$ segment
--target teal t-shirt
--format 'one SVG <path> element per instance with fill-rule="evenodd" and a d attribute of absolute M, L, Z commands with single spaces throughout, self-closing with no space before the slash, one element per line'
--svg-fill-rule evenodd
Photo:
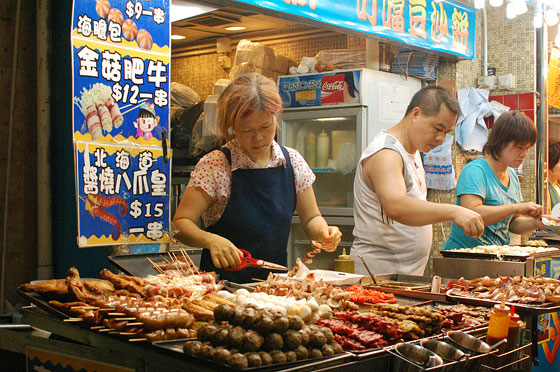
<path fill-rule="evenodd" d="M 467 164 L 464 168 L 459 177 L 456 190 L 457 199 L 455 204 L 460 205 L 460 195 L 470 194 L 480 196 L 483 200 L 483 205 L 495 206 L 509 204 L 516 204 L 521 202 L 522 198 L 519 180 L 513 168 L 508 168 L 508 171 L 510 180 L 509 187 L 504 186 L 499 180 L 488 164 L 482 157 Z M 509 242 L 509 224 L 513 216 L 508 217 L 492 225 L 486 226 L 483 234 L 481 238 L 487 241 L 491 245 L 507 245 Z M 472 238 L 465 235 L 463 230 L 453 222 L 449 239 L 443 245 L 443 250 L 462 248 L 469 248 L 481 245 L 486 245 L 480 239 Z"/>

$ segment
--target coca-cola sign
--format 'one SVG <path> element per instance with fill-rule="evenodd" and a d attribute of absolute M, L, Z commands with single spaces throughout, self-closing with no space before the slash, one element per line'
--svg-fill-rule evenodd
<path fill-rule="evenodd" d="M 323 82 L 322 89 L 324 91 L 334 91 L 343 90 L 343 81 L 336 81 L 334 82 Z"/>
<path fill-rule="evenodd" d="M 336 74 L 332 75 L 326 75 L 322 77 L 321 92 L 321 104 L 333 104 L 340 103 L 344 102 L 344 74 Z"/>

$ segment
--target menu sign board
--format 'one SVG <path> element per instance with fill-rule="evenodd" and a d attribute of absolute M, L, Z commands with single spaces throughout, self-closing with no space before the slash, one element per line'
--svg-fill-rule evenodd
<path fill-rule="evenodd" d="M 161 149 L 78 142 L 76 146 L 76 173 L 82 176 L 78 181 L 79 241 L 80 246 L 106 245 L 108 240 L 112 244 L 141 243 L 151 243 L 169 239 L 169 198 L 170 180 L 169 167 L 165 166 L 163 153 Z"/>
<path fill-rule="evenodd" d="M 79 247 L 146 242 L 163 242 L 169 240 L 169 186 L 170 163 L 168 159 L 169 127 L 170 31 L 169 0 L 97 0 L 97 1 L 74 1 L 72 31 L 73 99 L 73 137 L 75 148 L 76 179 L 78 203 Z M 134 217 L 136 202 L 164 209 L 160 213 L 142 212 L 149 220 L 139 222 Z M 118 205 L 118 214 L 108 212 L 114 205 Z M 149 167 L 146 162 L 147 157 L 141 154 L 150 154 Z M 162 190 L 160 184 L 166 185 L 163 195 L 158 190 Z M 130 168 L 121 168 L 125 160 Z M 107 224 L 113 227 L 107 232 Z"/>

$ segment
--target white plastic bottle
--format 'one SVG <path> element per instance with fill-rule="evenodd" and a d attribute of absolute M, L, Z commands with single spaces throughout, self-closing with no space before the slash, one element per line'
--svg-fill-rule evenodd
<path fill-rule="evenodd" d="M 327 168 L 328 162 L 329 148 L 329 144 L 330 140 L 328 134 L 323 130 L 321 134 L 317 137 L 317 159 L 316 157 L 317 164 L 317 168 Z"/>

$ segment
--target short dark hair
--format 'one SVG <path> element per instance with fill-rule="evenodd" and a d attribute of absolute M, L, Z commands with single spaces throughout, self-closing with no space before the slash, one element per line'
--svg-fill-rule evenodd
<path fill-rule="evenodd" d="M 557 165 L 560 160 L 560 140 L 555 138 L 551 138 L 549 139 L 548 150 L 548 169 L 551 170 Z"/>
<path fill-rule="evenodd" d="M 406 111 L 405 116 L 411 113 L 415 107 L 419 107 L 421 109 L 423 116 L 436 116 L 440 111 L 441 105 L 444 104 L 452 112 L 457 115 L 461 115 L 461 110 L 458 102 L 454 95 L 448 90 L 440 86 L 427 86 L 415 93 L 408 106 Z"/>
<path fill-rule="evenodd" d="M 484 155 L 490 154 L 497 161 L 501 151 L 511 142 L 518 144 L 528 144 L 535 145 L 537 138 L 537 130 L 534 124 L 524 113 L 516 111 L 512 112 L 510 111 L 501 114 L 496 121 L 489 135 L 486 143 L 483 148 Z"/>

